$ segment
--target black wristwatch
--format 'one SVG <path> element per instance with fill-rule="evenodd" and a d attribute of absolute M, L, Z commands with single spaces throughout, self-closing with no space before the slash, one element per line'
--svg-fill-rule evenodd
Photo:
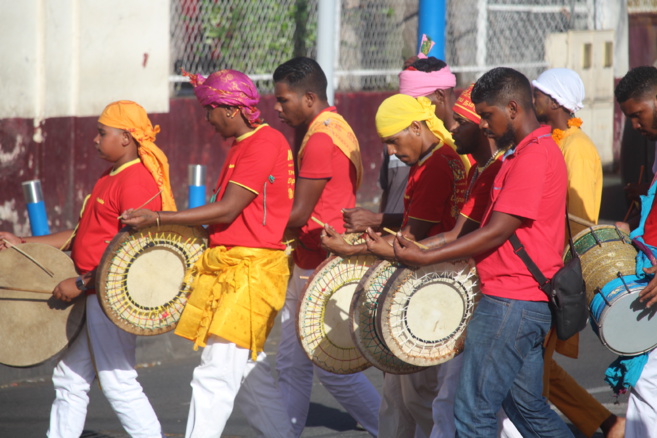
<path fill-rule="evenodd" d="M 83 280 L 83 276 L 81 274 L 76 280 L 76 287 L 81 291 L 87 291 L 88 289 Z"/>

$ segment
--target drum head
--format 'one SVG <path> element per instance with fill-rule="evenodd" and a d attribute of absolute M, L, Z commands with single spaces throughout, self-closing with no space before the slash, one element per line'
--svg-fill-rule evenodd
<path fill-rule="evenodd" d="M 301 345 L 311 361 L 322 369 L 338 374 L 351 374 L 368 368 L 370 364 L 355 346 L 350 333 L 349 308 L 358 283 L 370 266 L 376 262 L 379 258 L 368 256 L 338 257 L 330 257 L 318 267 L 308 281 L 299 304 L 297 331 Z"/>
<path fill-rule="evenodd" d="M 657 346 L 657 307 L 647 309 L 644 303 L 639 302 L 639 293 L 645 286 L 644 282 L 639 289 L 630 287 L 631 292 L 624 291 L 609 301 L 610 306 L 605 306 L 600 315 L 598 334 L 603 344 L 614 353 L 625 356 L 635 356 L 651 350 Z M 613 291 L 608 295 L 612 296 Z"/>
<path fill-rule="evenodd" d="M 583 278 L 586 284 L 587 299 L 590 304 L 597 290 L 603 288 L 605 284 L 617 278 L 619 272 L 622 276 L 635 274 L 635 261 L 637 253 L 628 235 L 613 225 L 597 225 L 588 228 L 577 234 L 573 239 L 575 250 L 580 256 L 581 261 Z M 568 247 L 564 253 L 564 262 L 568 262 L 572 258 Z"/>
<path fill-rule="evenodd" d="M 409 364 L 396 357 L 387 347 L 381 335 L 377 330 L 376 318 L 377 314 L 378 300 L 387 282 L 400 265 L 384 260 L 380 260 L 369 268 L 359 283 L 352 300 L 349 314 L 351 326 L 351 333 L 354 343 L 363 356 L 375 367 L 385 372 L 395 374 L 406 374 L 419 371 L 424 368 Z"/>
<path fill-rule="evenodd" d="M 155 335 L 167 332 L 175 328 L 186 303 L 192 281 L 186 281 L 186 271 L 193 266 L 207 246 L 207 232 L 201 227 L 191 227 L 176 225 L 151 226 L 138 231 L 131 228 L 125 228 L 115 236 L 106 249 L 100 263 L 97 278 L 97 291 L 100 304 L 108 318 L 125 331 L 139 335 Z"/>
<path fill-rule="evenodd" d="M 69 303 L 55 299 L 51 293 L 58 283 L 65 279 L 78 276 L 72 261 L 65 253 L 51 246 L 36 243 L 16 245 L 54 275 L 49 274 L 16 250 L 8 249 L 0 252 L 0 324 L 3 334 L 0 338 L 0 363 L 15 367 L 24 367 L 37 365 L 56 355 L 71 343 L 79 333 L 84 325 L 85 309 L 85 296 L 81 296 Z M 24 292 L 26 290 L 41 291 L 44 293 L 32 292 Z"/>
<path fill-rule="evenodd" d="M 430 366 L 439 364 L 451 359 L 462 351 L 465 338 L 465 331 L 477 301 L 480 297 L 478 281 L 473 262 L 460 261 L 453 263 L 443 263 L 422 267 L 416 270 L 407 268 L 397 270 L 388 282 L 380 296 L 377 317 L 377 327 L 390 351 L 401 360 L 410 364 L 420 366 Z"/>

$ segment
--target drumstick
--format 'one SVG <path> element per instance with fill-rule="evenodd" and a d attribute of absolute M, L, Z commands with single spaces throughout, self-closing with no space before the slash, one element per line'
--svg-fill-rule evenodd
<path fill-rule="evenodd" d="M 15 250 L 27 258 L 34 263 L 40 268 L 46 272 L 50 277 L 54 277 L 54 273 L 49 270 L 38 262 L 32 257 L 14 245 L 10 242 L 3 238 L 3 242 L 11 248 Z"/>
<path fill-rule="evenodd" d="M 9 290 L 14 291 L 27 292 L 45 294 L 52 294 L 52 291 L 42 290 L 37 290 L 27 289 L 12 287 L 4 286 L 0 286 L 1 291 L 2 290 Z"/>
<path fill-rule="evenodd" d="M 593 223 L 577 216 L 570 213 L 568 213 L 568 219 L 579 224 L 589 227 L 590 227 L 597 225 Z"/>
<path fill-rule="evenodd" d="M 636 201 L 632 201 L 623 219 L 623 223 L 627 221 L 630 214 L 634 208 L 636 204 Z M 637 184 L 640 184 L 642 180 L 643 175 L 645 166 L 641 164 L 640 171 L 640 172 Z"/>
<path fill-rule="evenodd" d="M 312 220 L 316 223 L 322 227 L 326 226 L 325 225 L 323 222 L 313 216 L 311 216 L 310 219 Z"/>
<path fill-rule="evenodd" d="M 153 200 L 159 195 L 162 193 L 163 189 L 161 190 L 148 200 L 145 202 L 140 206 L 133 210 L 137 210 L 142 208 Z M 122 215 L 121 215 L 116 218 L 118 219 L 122 219 Z"/>
<path fill-rule="evenodd" d="M 427 246 L 420 243 L 412 239 L 406 237 L 406 239 L 410 241 L 420 248 L 425 250 L 430 248 L 427 247 Z M 383 227 L 383 230 L 391 234 L 396 235 L 397 233 L 389 228 Z"/>

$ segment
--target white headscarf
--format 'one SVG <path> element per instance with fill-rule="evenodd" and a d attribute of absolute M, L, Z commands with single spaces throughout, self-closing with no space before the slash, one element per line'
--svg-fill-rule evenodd
<path fill-rule="evenodd" d="M 574 113 L 583 108 L 583 100 L 585 96 L 584 84 L 579 76 L 575 71 L 565 68 L 555 68 L 547 70 L 540 75 L 536 80 L 532 81 L 533 86 L 554 99 L 563 107 Z"/>

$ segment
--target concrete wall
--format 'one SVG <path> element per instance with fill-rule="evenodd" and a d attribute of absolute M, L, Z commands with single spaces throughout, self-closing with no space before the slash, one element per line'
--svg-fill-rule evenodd
<path fill-rule="evenodd" d="M 110 2 L 103 0 L 0 0 L 0 60 L 0 96 L 0 118 L 33 118 L 38 126 L 44 118 L 71 116 L 90 116 L 99 114 L 108 102 L 121 99 L 138 100 L 149 112 L 167 112 L 169 108 L 169 0 L 150 0 L 144 1 L 114 0 Z"/>

